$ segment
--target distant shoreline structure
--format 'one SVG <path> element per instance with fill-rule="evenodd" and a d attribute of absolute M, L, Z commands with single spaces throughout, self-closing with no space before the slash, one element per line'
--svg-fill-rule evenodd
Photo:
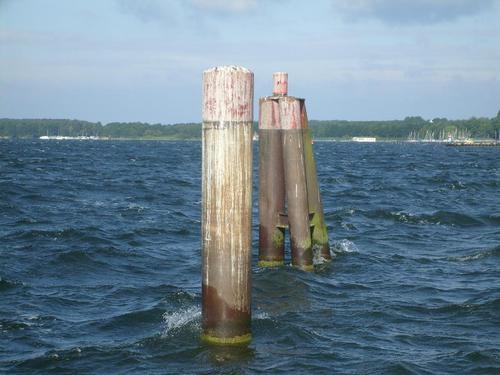
<path fill-rule="evenodd" d="M 377 141 L 377 138 L 375 137 L 353 137 L 352 140 L 353 142 L 357 142 L 372 143 Z"/>
<path fill-rule="evenodd" d="M 75 136 L 77 137 L 69 136 L 51 136 L 46 135 L 38 137 L 41 140 L 108 140 L 108 138 L 104 138 L 97 136 Z"/>

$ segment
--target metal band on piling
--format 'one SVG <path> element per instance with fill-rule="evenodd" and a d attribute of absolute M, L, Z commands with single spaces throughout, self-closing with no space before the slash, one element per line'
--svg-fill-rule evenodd
<path fill-rule="evenodd" d="M 210 343 L 227 345 L 248 344 L 251 338 L 251 238 L 252 188 L 252 132 L 253 110 L 253 73 L 242 67 L 224 66 L 206 70 L 203 75 L 202 194 L 202 316 L 203 340 Z"/>

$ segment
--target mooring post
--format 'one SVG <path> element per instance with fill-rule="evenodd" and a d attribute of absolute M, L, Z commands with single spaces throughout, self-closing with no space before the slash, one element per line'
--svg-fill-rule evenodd
<path fill-rule="evenodd" d="M 324 214 L 317 174 L 316 164 L 313 152 L 312 139 L 310 130 L 308 126 L 308 121 L 305 101 L 301 101 L 301 125 L 303 133 L 303 138 L 305 162 L 309 212 L 312 216 L 311 221 L 312 240 L 313 252 L 319 251 L 319 255 L 326 260 L 331 260 L 327 227 L 324 218 Z"/>
<path fill-rule="evenodd" d="M 313 259 L 309 215 L 308 198 L 306 180 L 304 150 L 301 115 L 301 107 L 303 99 L 285 96 L 279 99 L 280 121 L 282 130 L 283 148 L 284 170 L 288 217 L 288 221 L 290 233 L 290 239 L 292 251 L 292 265 L 307 271 L 313 271 Z"/>
<path fill-rule="evenodd" d="M 288 73 L 284 72 L 275 72 L 277 73 L 273 73 L 273 95 L 276 96 L 286 96 L 288 93 Z"/>
<path fill-rule="evenodd" d="M 253 110 L 253 73 L 245 68 L 233 66 L 223 66 L 206 70 L 203 75 L 202 178 L 202 316 L 203 340 L 210 343 L 228 345 L 249 343 L 251 339 L 251 226 L 252 200 L 252 132 Z"/>
<path fill-rule="evenodd" d="M 276 267 L 284 264 L 284 244 L 285 228 L 280 225 L 280 214 L 285 213 L 285 190 L 282 140 L 280 126 L 280 120 L 279 103 L 276 97 L 265 97 L 260 99 L 259 105 L 260 109 L 259 120 L 259 267 Z"/>

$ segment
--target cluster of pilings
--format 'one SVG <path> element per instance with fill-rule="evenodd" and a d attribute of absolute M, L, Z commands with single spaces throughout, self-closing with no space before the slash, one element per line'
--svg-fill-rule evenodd
<path fill-rule="evenodd" d="M 313 269 L 313 250 L 321 257 L 327 260 L 331 259 L 327 229 L 324 220 L 323 208 L 321 202 L 311 138 L 304 99 L 287 96 L 288 78 L 286 73 L 274 73 L 273 96 L 260 98 L 259 134 L 259 266 L 273 266 L 284 265 L 285 253 L 285 228 L 289 229 L 290 237 L 292 265 L 308 271 Z"/>
<path fill-rule="evenodd" d="M 248 344 L 251 339 L 251 249 L 252 169 L 253 73 L 242 67 L 224 66 L 206 70 L 203 75 L 202 176 L 202 312 L 203 340 L 210 343 L 227 345 Z M 313 254 L 315 249 L 318 255 L 329 261 L 330 255 L 327 233 L 320 196 L 304 99 L 287 96 L 287 73 L 275 73 L 273 96 L 260 98 L 259 135 L 260 142 L 259 191 L 259 266 L 283 266 L 285 257 L 285 230 L 289 228 L 292 265 L 307 271 L 313 270 Z"/>

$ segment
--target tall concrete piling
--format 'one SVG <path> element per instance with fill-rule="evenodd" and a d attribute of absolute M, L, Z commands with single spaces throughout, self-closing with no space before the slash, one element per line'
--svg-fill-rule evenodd
<path fill-rule="evenodd" d="M 286 96 L 288 87 L 288 73 L 279 72 L 273 74 L 273 96 L 261 98 L 259 102 L 259 267 L 276 267 L 284 264 L 284 251 L 285 225 L 281 222 L 285 215 L 285 186 L 283 164 L 282 134 L 280 122 L 279 97 Z"/>
<path fill-rule="evenodd" d="M 326 260 L 331 260 L 327 227 L 324 218 L 324 214 L 320 191 L 318 182 L 316 164 L 313 151 L 311 132 L 308 126 L 308 120 L 305 101 L 301 101 L 301 124 L 303 135 L 303 139 L 305 162 L 309 212 L 311 216 L 311 234 L 313 250 L 318 252 L 321 257 Z"/>
<path fill-rule="evenodd" d="M 206 70 L 203 74 L 203 103 L 202 150 L 202 314 L 203 341 L 221 345 L 248 344 L 251 339 L 251 225 L 252 199 L 252 132 L 253 110 L 253 73 L 243 67 L 223 66 Z"/>
<path fill-rule="evenodd" d="M 304 100 L 293 97 L 284 97 L 279 99 L 280 121 L 282 132 L 285 185 L 287 204 L 288 223 L 290 232 L 290 239 L 292 258 L 292 265 L 301 269 L 308 271 L 313 271 L 313 257 L 309 217 L 308 196 L 306 178 L 306 167 L 304 153 L 304 145 L 301 116 L 301 109 Z"/>
<path fill-rule="evenodd" d="M 284 264 L 284 248 L 285 228 L 280 225 L 280 218 L 285 212 L 285 187 L 283 165 L 283 154 L 280 124 L 279 101 L 274 97 L 260 98 L 259 105 L 260 109 L 259 120 L 259 267 L 276 267 Z"/>

